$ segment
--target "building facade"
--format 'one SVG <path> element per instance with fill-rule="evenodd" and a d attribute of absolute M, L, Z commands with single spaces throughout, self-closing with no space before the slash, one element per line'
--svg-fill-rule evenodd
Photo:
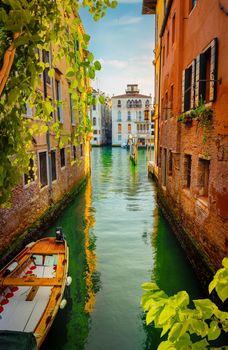
<path fill-rule="evenodd" d="M 218 1 L 194 0 L 170 0 L 164 2 L 164 14 L 162 24 L 159 28 L 159 36 L 161 56 L 158 120 L 159 129 L 156 139 L 158 154 L 152 166 L 152 170 L 157 178 L 160 192 L 160 196 L 170 216 L 181 226 L 183 230 L 195 244 L 205 260 L 215 269 L 220 268 L 222 258 L 228 254 L 228 119 L 227 103 L 228 99 L 228 41 L 227 18 L 224 7 L 220 6 Z M 150 11 L 158 11 L 157 5 L 159 1 L 149 1 Z"/>
<path fill-rule="evenodd" d="M 91 112 L 92 117 L 93 133 L 93 137 L 91 140 L 91 144 L 94 146 L 100 146 L 104 145 L 111 144 L 111 131 L 112 127 L 111 116 L 111 101 L 109 97 L 105 96 L 106 95 L 102 92 L 93 89 L 93 94 L 94 98 L 96 98 L 97 103 L 92 106 L 92 114 Z M 99 100 L 100 95 L 104 97 L 104 103 L 101 103 Z"/>
<path fill-rule="evenodd" d="M 125 94 L 112 97 L 112 145 L 117 146 L 126 145 L 128 141 L 130 135 L 138 138 L 139 142 L 142 146 L 145 146 L 146 140 L 147 137 L 151 137 L 151 119 L 152 103 L 151 96 L 143 95 L 139 93 L 138 84 L 128 84 Z"/>
<path fill-rule="evenodd" d="M 38 89 L 51 101 L 60 101 L 54 113 L 52 111 L 52 120 L 49 124 L 48 131 L 35 134 L 33 137 L 33 143 L 28 171 L 22 177 L 20 183 L 16 186 L 12 192 L 12 206 L 9 208 L 0 209 L 0 251 L 2 251 L 28 227 L 48 211 L 50 207 L 61 200 L 63 196 L 70 192 L 85 179 L 90 172 L 90 147 L 89 140 L 79 136 L 76 144 L 72 139 L 83 116 L 82 113 L 74 109 L 69 88 L 69 80 L 66 76 L 67 66 L 65 59 L 59 62 L 58 66 L 52 66 L 52 52 L 39 52 L 40 57 L 44 62 L 48 62 L 55 72 L 54 77 L 50 78 L 47 67 L 41 77 L 41 84 Z M 35 109 L 26 105 L 26 113 L 25 117 L 31 122 L 31 125 L 37 125 L 37 130 L 41 130 L 46 125 L 40 120 L 34 120 Z M 60 135 L 57 136 L 54 131 L 54 126 L 57 121 L 60 125 Z M 83 55 L 83 51 L 77 42 L 78 51 Z M 85 78 L 85 86 L 89 89 L 89 83 Z M 79 30 L 84 33 L 82 25 L 80 25 Z"/>

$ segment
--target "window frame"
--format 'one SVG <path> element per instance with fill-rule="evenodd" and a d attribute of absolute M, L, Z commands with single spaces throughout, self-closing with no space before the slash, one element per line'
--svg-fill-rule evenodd
<path fill-rule="evenodd" d="M 39 182 L 41 190 L 47 187 L 48 185 L 49 187 L 49 175 L 48 158 L 48 154 L 47 150 L 39 150 L 38 153 L 38 166 Z M 40 154 L 42 153 L 46 153 L 46 167 L 47 179 L 47 183 L 44 185 L 42 185 L 41 180 L 41 169 Z"/>
<path fill-rule="evenodd" d="M 66 156 L 65 147 L 61 148 L 60 149 L 60 168 L 62 169 L 66 167 Z M 63 160 L 62 155 L 62 149 L 64 153 L 64 165 L 62 165 L 62 158 Z"/>

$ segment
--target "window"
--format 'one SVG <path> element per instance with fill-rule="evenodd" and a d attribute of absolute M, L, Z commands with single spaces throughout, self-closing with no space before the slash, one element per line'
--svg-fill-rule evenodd
<path fill-rule="evenodd" d="M 128 133 L 131 133 L 131 124 L 128 124 Z"/>
<path fill-rule="evenodd" d="M 149 109 L 145 109 L 147 110 L 144 110 L 144 119 L 145 121 L 149 121 L 150 117 L 150 113 Z"/>
<path fill-rule="evenodd" d="M 162 185 L 165 186 L 166 186 L 167 180 L 167 168 L 166 170 L 167 164 L 167 149 L 163 149 L 162 165 Z"/>
<path fill-rule="evenodd" d="M 122 133 L 122 125 L 120 124 L 118 124 L 118 133 Z"/>
<path fill-rule="evenodd" d="M 74 162 L 76 159 L 76 147 L 74 144 L 72 147 L 72 155 Z"/>
<path fill-rule="evenodd" d="M 39 177 L 41 185 L 41 188 L 46 186 L 48 184 L 47 167 L 47 152 L 40 152 L 39 155 Z"/>
<path fill-rule="evenodd" d="M 211 43 L 209 47 L 201 54 L 197 57 L 196 62 L 196 80 L 195 103 L 197 107 L 201 99 L 206 102 L 210 102 L 215 101 L 216 97 L 217 89 L 217 72 L 218 50 L 218 41 L 216 37 Z"/>
<path fill-rule="evenodd" d="M 198 179 L 199 191 L 199 195 L 201 196 L 208 197 L 209 178 L 210 168 L 210 160 L 200 159 L 199 160 L 199 175 Z"/>
<path fill-rule="evenodd" d="M 168 106 L 168 92 L 166 92 L 165 97 L 165 103 L 164 110 L 165 108 L 164 112 L 165 120 L 167 120 L 168 116 L 168 109 L 169 111 Z"/>
<path fill-rule="evenodd" d="M 118 141 L 121 141 L 122 137 L 121 133 L 119 136 L 118 134 Z"/>
<path fill-rule="evenodd" d="M 45 68 L 43 75 L 44 73 L 44 80 L 47 84 L 51 84 L 51 79 L 48 74 L 50 68 L 49 67 Z M 43 62 L 45 63 L 49 63 L 50 65 L 50 55 L 48 51 L 43 50 Z"/>
<path fill-rule="evenodd" d="M 143 107 L 142 106 L 142 102 L 143 101 L 139 100 L 138 105 L 139 108 Z"/>
<path fill-rule="evenodd" d="M 165 63 L 165 46 L 163 46 L 163 51 L 162 58 L 163 66 Z"/>
<path fill-rule="evenodd" d="M 175 37 L 176 25 L 176 15 L 174 14 L 172 18 L 172 43 L 173 45 L 175 41 Z"/>
<path fill-rule="evenodd" d="M 55 150 L 51 150 L 51 159 L 52 175 L 52 181 L 55 181 L 57 179 L 56 164 L 56 152 Z"/>
<path fill-rule="evenodd" d="M 74 41 L 74 52 L 79 51 L 79 42 L 76 38 Z"/>
<path fill-rule="evenodd" d="M 96 117 L 93 117 L 93 126 L 96 126 Z"/>
<path fill-rule="evenodd" d="M 92 107 L 93 111 L 97 110 L 96 109 L 96 105 L 94 103 Z"/>
<path fill-rule="evenodd" d="M 169 176 L 172 176 L 173 168 L 173 161 L 172 152 L 170 149 L 169 154 L 169 163 L 168 172 Z"/>
<path fill-rule="evenodd" d="M 190 188 L 191 184 L 191 172 L 192 160 L 192 156 L 190 155 L 185 154 L 184 159 L 184 187 L 189 188 Z"/>
<path fill-rule="evenodd" d="M 182 85 L 182 111 L 184 112 L 189 110 L 193 107 L 193 103 L 191 103 L 191 99 L 193 91 L 192 86 L 194 83 L 194 74 L 192 74 L 193 72 L 193 63 L 191 66 L 184 71 L 183 70 Z"/>
<path fill-rule="evenodd" d="M 63 120 L 63 116 L 62 99 L 62 85 L 60 80 L 56 80 L 55 82 L 56 90 L 57 109 L 57 117 L 58 119 L 62 124 Z"/>
<path fill-rule="evenodd" d="M 65 165 L 65 148 L 61 148 L 60 151 L 60 165 L 62 169 Z"/>
<path fill-rule="evenodd" d="M 169 53 L 169 48 L 170 34 L 168 30 L 167 37 L 167 57 Z"/>
<path fill-rule="evenodd" d="M 25 116 L 25 117 L 29 118 L 33 118 L 33 111 L 29 104 L 26 103 L 25 106 L 26 111 Z"/>
<path fill-rule="evenodd" d="M 72 98 L 72 94 L 69 94 L 70 102 L 70 107 L 71 121 L 72 125 L 75 125 L 75 117 L 74 104 Z"/>
<path fill-rule="evenodd" d="M 94 141 L 97 141 L 97 137 L 94 137 Z"/>
<path fill-rule="evenodd" d="M 189 0 L 189 14 L 196 5 L 197 3 L 197 0 Z"/>
<path fill-rule="evenodd" d="M 130 105 L 130 100 L 128 100 L 127 103 L 127 108 L 128 108 L 132 107 Z"/>
<path fill-rule="evenodd" d="M 118 111 L 118 116 L 117 121 L 121 121 L 121 113 L 122 112 Z"/>
<path fill-rule="evenodd" d="M 80 147 L 80 157 L 83 157 L 83 144 L 81 142 Z"/>
<path fill-rule="evenodd" d="M 121 100 L 118 100 L 117 105 L 117 107 L 121 107 Z"/>
<path fill-rule="evenodd" d="M 30 158 L 29 163 L 28 173 L 25 173 L 24 176 L 24 184 L 26 185 L 31 182 L 35 181 L 34 165 L 34 161 L 33 158 Z"/>
<path fill-rule="evenodd" d="M 169 110 L 169 114 L 172 118 L 173 114 L 173 99 L 174 89 L 174 85 L 171 85 L 170 94 L 170 103 Z"/>
<path fill-rule="evenodd" d="M 131 121 L 131 113 L 132 112 L 128 111 L 128 115 L 127 120 L 130 121 Z"/>
<path fill-rule="evenodd" d="M 142 113 L 143 112 L 139 111 L 139 121 L 143 120 L 142 119 Z"/>

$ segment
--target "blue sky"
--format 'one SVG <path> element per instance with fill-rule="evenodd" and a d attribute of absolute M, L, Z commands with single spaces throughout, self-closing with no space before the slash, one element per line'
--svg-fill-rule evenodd
<path fill-rule="evenodd" d="M 118 7 L 115 9 L 109 9 L 106 14 L 99 22 L 95 22 L 86 9 L 79 10 L 85 30 L 91 37 L 89 49 L 92 51 L 96 59 L 100 60 L 103 69 L 97 73 L 97 77 L 93 84 L 94 88 L 102 90 L 110 96 L 124 93 L 127 83 L 138 83 L 140 92 L 144 94 L 154 94 L 153 86 L 154 78 L 154 70 L 152 62 L 154 58 L 153 50 L 154 48 L 154 16 L 150 15 L 142 15 L 142 1 L 136 0 L 120 0 Z"/>

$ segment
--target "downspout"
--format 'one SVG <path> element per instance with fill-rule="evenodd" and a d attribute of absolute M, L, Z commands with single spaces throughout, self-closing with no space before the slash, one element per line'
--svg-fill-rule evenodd
<path fill-rule="evenodd" d="M 159 148 L 158 150 L 157 148 L 156 163 L 158 167 L 158 163 L 160 151 L 160 146 L 159 141 L 160 137 L 160 113 L 161 107 L 160 109 L 161 92 L 161 67 L 162 61 L 161 63 L 162 51 L 162 39 L 160 36 L 160 44 L 159 61 L 159 83 L 158 100 L 158 119 L 157 124 L 158 128 L 157 141 L 157 145 Z M 161 154 L 160 157 L 161 159 Z"/>
<path fill-rule="evenodd" d="M 48 129 L 46 134 L 46 138 L 48 155 L 48 175 L 49 190 L 48 192 L 49 196 L 49 201 L 50 205 L 53 201 L 52 196 L 52 173 L 51 158 L 51 154 L 50 135 L 50 130 L 49 121 L 47 124 Z M 44 96 L 44 100 L 46 100 L 47 96 L 47 82 L 46 78 L 45 69 L 43 72 L 43 76 Z M 44 51 L 42 52 L 43 58 L 43 62 L 45 61 L 44 52 Z M 50 52 L 50 62 L 52 62 L 51 57 L 51 49 Z"/>

